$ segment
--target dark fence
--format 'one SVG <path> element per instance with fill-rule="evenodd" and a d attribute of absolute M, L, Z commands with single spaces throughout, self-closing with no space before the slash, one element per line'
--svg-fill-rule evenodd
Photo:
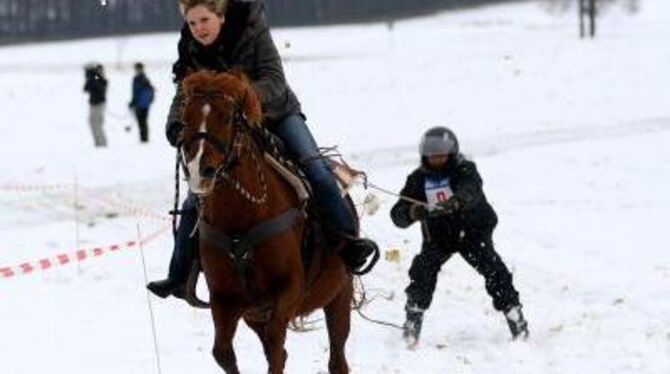
<path fill-rule="evenodd" d="M 107 0 L 107 6 L 103 9 L 97 0 L 0 0 L 0 43 L 89 37 L 107 35 L 169 30 L 176 29 L 180 21 L 176 0 Z"/>
<path fill-rule="evenodd" d="M 445 9 L 469 7 L 486 4 L 520 1 L 525 0 L 266 0 L 272 23 L 276 25 L 303 25 L 341 23 L 389 20 L 405 17 L 425 14 Z"/>
<path fill-rule="evenodd" d="M 107 0 L 107 5 L 104 9 L 97 0 L 0 0 L 0 43 L 10 43 L 75 38 L 172 30 L 178 29 L 181 22 L 176 0 Z M 269 21 L 275 26 L 302 25 L 383 20 L 427 13 L 448 8 L 472 6 L 487 3 L 497 3 L 515 0 L 265 0 L 268 10 Z"/>

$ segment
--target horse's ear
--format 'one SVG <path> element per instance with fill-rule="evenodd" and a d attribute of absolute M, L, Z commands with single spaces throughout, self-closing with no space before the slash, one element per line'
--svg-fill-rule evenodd
<path fill-rule="evenodd" d="M 191 67 L 187 67 L 185 70 L 184 74 L 184 78 L 185 78 L 197 72 L 196 70 Z"/>
<path fill-rule="evenodd" d="M 185 98 L 189 98 L 193 96 L 195 89 L 197 85 L 198 76 L 194 75 L 193 71 L 189 69 L 186 74 L 182 81 L 181 88 L 182 93 Z"/>
<path fill-rule="evenodd" d="M 242 96 L 238 98 L 238 102 L 242 105 L 243 111 L 249 122 L 253 125 L 260 126 L 262 122 L 262 111 L 261 102 L 257 93 L 248 77 L 243 73 L 239 71 L 233 71 L 232 74 L 238 77 L 242 83 L 241 86 L 243 90 L 241 94 Z"/>
<path fill-rule="evenodd" d="M 197 93 L 207 89 L 216 75 L 212 72 L 208 71 L 196 71 L 190 70 L 189 72 L 182 81 L 182 92 L 187 99 L 193 96 Z"/>
<path fill-rule="evenodd" d="M 245 94 L 243 103 L 244 111 L 247 117 L 251 124 L 255 125 L 260 126 L 262 122 L 262 109 L 260 100 L 256 91 L 250 83 L 247 85 L 245 85 Z"/>

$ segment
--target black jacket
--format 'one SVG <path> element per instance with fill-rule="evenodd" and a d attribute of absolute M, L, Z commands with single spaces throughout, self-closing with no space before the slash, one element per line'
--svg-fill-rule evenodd
<path fill-rule="evenodd" d="M 432 176 L 448 178 L 453 194 L 452 198 L 457 200 L 459 205 L 458 210 L 448 216 L 428 218 L 422 222 L 422 230 L 424 241 L 441 243 L 456 240 L 461 230 L 468 229 L 486 232 L 491 232 L 497 223 L 497 215 L 487 200 L 482 188 L 483 183 L 474 162 L 466 160 L 463 156 L 459 155 L 448 163 L 444 170 L 438 171 L 432 170 L 424 163 L 410 174 L 400 194 L 419 201 L 426 202 L 425 183 L 427 177 Z M 410 208 L 414 203 L 401 199 L 391 208 L 391 219 L 397 227 L 405 228 L 411 225 L 414 221 L 410 216 Z"/>
<path fill-rule="evenodd" d="M 92 105 L 96 105 L 101 104 L 106 102 L 107 80 L 103 77 L 97 74 L 95 74 L 87 77 L 84 87 L 84 91 L 89 94 L 89 103 Z"/>
<path fill-rule="evenodd" d="M 260 96 L 264 118 L 264 124 L 271 126 L 279 122 L 289 115 L 301 113 L 301 106 L 296 96 L 286 82 L 280 57 L 271 37 L 265 16 L 265 5 L 261 0 L 251 1 L 231 1 L 226 14 L 226 20 L 218 38 L 212 45 L 204 47 L 194 39 L 187 25 L 182 28 L 179 44 L 179 58 L 172 68 L 178 87 L 168 116 L 167 129 L 168 139 L 173 143 L 174 128 L 181 119 L 183 100 L 180 83 L 189 71 L 205 70 L 224 71 L 233 68 L 240 69 L 250 78 L 255 89 Z"/>

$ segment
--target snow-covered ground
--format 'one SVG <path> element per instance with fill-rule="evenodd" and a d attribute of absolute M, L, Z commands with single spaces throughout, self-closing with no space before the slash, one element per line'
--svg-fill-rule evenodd
<path fill-rule="evenodd" d="M 670 4 L 665 0 L 645 0 L 634 18 L 614 8 L 603 15 L 596 41 L 578 40 L 575 15 L 555 16 L 536 3 L 495 6 L 399 22 L 390 29 L 385 24 L 276 30 L 274 36 L 284 58 L 287 76 L 301 99 L 315 135 L 322 145 L 338 144 L 355 166 L 365 169 L 374 183 L 396 191 L 417 162 L 416 144 L 421 132 L 431 125 L 448 125 L 460 135 L 463 150 L 477 161 L 489 197 L 501 217 L 495 236 L 498 250 L 514 272 L 532 334 L 527 342 L 511 342 L 502 316 L 494 311 L 479 276 L 457 256 L 444 266 L 419 350 L 406 351 L 396 330 L 372 324 L 355 315 L 347 354 L 353 373 L 670 373 L 670 258 L 666 237 L 670 184 Z M 123 249 L 79 262 L 0 280 L 0 360 L 3 373 L 155 373 L 156 367 L 140 252 L 123 245 L 162 229 L 173 195 L 173 151 L 163 139 L 162 126 L 171 96 L 170 63 L 175 58 L 177 33 L 0 48 L 0 153 L 0 269 L 84 248 L 121 244 Z M 180 302 L 152 300 L 163 373 L 219 373 L 211 356 L 212 328 L 208 312 L 195 311 Z M 381 194 L 382 212 L 364 220 L 364 231 L 385 250 L 397 248 L 402 253 L 400 263 L 381 262 L 374 273 L 364 278 L 370 296 L 379 296 L 364 311 L 373 318 L 402 323 L 407 269 L 421 242 L 418 227 L 402 231 L 393 227 L 386 213 L 395 199 Z M 110 87 L 106 129 L 111 147 L 94 150 L 86 122 L 87 106 L 83 91 L 83 64 L 94 59 L 106 64 Z M 144 60 L 159 95 L 151 114 L 151 145 L 139 146 L 136 131 L 125 133 L 132 62 Z M 287 373 L 313 373 L 327 370 L 327 336 L 319 315 L 314 315 L 318 332 L 289 335 Z M 241 325 L 235 341 L 242 372 L 265 372 L 260 345 L 250 331 Z M 166 232 L 143 245 L 150 279 L 165 275 L 172 239 Z M 16 186 L 47 186 L 51 189 L 19 190 Z"/>

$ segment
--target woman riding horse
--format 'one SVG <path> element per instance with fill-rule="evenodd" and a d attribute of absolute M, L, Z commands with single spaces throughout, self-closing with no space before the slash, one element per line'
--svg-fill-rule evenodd
<path fill-rule="evenodd" d="M 365 265 L 367 258 L 378 249 L 372 240 L 358 237 L 355 221 L 339 191 L 335 178 L 324 160 L 319 154 L 316 143 L 307 126 L 298 99 L 286 82 L 280 58 L 271 36 L 265 19 L 264 4 L 260 1 L 214 0 L 178 0 L 186 23 L 181 32 L 181 38 L 178 45 L 179 57 L 173 68 L 177 90 L 169 113 L 166 132 L 170 143 L 176 147 L 184 126 L 181 122 L 184 98 L 181 83 L 188 72 L 204 70 L 219 71 L 240 70 L 250 78 L 253 88 L 260 97 L 263 114 L 263 125 L 282 140 L 288 153 L 300 166 L 311 185 L 316 203 L 326 214 L 327 223 L 342 237 L 347 239 L 347 244 L 339 253 L 351 271 L 355 272 Z M 197 221 L 196 198 L 190 193 L 182 206 L 182 214 L 176 238 L 167 279 L 149 283 L 147 288 L 159 297 L 175 296 L 182 297 L 195 247 L 194 240 L 191 236 Z"/>

